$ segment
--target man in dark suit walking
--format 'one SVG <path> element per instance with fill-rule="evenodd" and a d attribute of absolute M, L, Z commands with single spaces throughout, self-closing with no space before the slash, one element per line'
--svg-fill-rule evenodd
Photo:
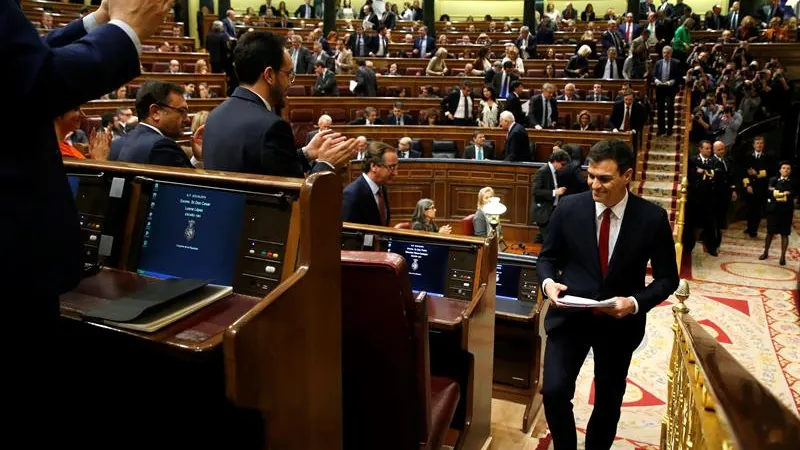
<path fill-rule="evenodd" d="M 629 90 L 624 93 L 623 101 L 615 103 L 612 109 L 612 113 L 609 119 L 609 126 L 614 132 L 625 131 L 631 131 L 640 135 L 643 128 L 645 120 L 645 111 L 643 106 L 634 100 L 634 94 L 632 90 Z"/>
<path fill-rule="evenodd" d="M 379 226 L 389 226 L 391 217 L 388 197 L 385 185 L 389 183 L 396 174 L 399 160 L 396 150 L 381 142 L 372 141 L 363 159 L 362 175 L 351 183 L 343 190 L 342 221 Z"/>
<path fill-rule="evenodd" d="M 317 75 L 313 95 L 318 96 L 338 96 L 339 93 L 334 72 L 328 69 L 326 63 L 318 61 L 315 66 L 315 71 Z"/>
<path fill-rule="evenodd" d="M 555 98 L 555 86 L 550 83 L 545 83 L 542 89 L 542 93 L 534 96 L 529 101 L 529 106 L 527 119 L 529 127 L 538 129 L 547 128 L 555 128 L 558 118 L 558 111 L 557 102 Z"/>
<path fill-rule="evenodd" d="M 362 59 L 358 59 L 358 65 L 359 67 L 356 73 L 355 79 L 356 81 L 356 85 L 353 92 L 356 96 L 365 97 L 377 97 L 377 79 L 374 71 L 366 65 L 366 60 Z"/>
<path fill-rule="evenodd" d="M 532 156 L 528 136 L 524 126 L 514 121 L 514 117 L 512 113 L 508 111 L 504 111 L 500 113 L 499 123 L 501 128 L 507 131 L 504 153 L 505 155 L 504 161 L 509 161 L 532 162 Z"/>
<path fill-rule="evenodd" d="M 136 111 L 140 121 L 138 126 L 122 140 L 118 160 L 124 162 L 193 168 L 199 159 L 195 156 L 192 162 L 175 140 L 182 138 L 184 128 L 189 125 L 188 106 L 184 95 L 184 88 L 177 84 L 159 81 L 148 81 L 138 89 L 136 103 Z"/>
<path fill-rule="evenodd" d="M 5 313 L 14 318 L 6 323 L 6 332 L 20 336 L 35 329 L 36 339 L 20 339 L 6 349 L 5 356 L 15 363 L 14 369 L 6 371 L 2 390 L 4 406 L 15 412 L 4 420 L 4 439 L 25 440 L 29 446 L 45 447 L 51 445 L 53 433 L 59 434 L 62 445 L 69 446 L 84 438 L 61 432 L 85 418 L 65 396 L 62 383 L 70 367 L 58 357 L 63 354 L 58 335 L 59 295 L 74 288 L 80 280 L 84 266 L 78 214 L 62 161 L 53 123 L 54 119 L 79 105 L 113 90 L 139 75 L 139 56 L 142 40 L 150 36 L 162 22 L 172 4 L 172 0 L 118 0 L 112 3 L 104 1 L 96 11 L 41 37 L 15 1 L 0 1 L 0 46 L 4 55 L 0 81 L 8 104 L 21 105 L 21 114 L 11 114 L 0 125 L 7 149 L 0 172 L 0 205 L 4 213 L 0 225 L 0 247 L 7 256 L 0 265 L 0 281 L 4 289 Z M 50 433 L 30 433 L 32 428 Z"/>
<path fill-rule="evenodd" d="M 206 125 L 203 144 L 205 169 L 220 170 L 279 176 L 302 178 L 306 172 L 332 170 L 348 163 L 354 155 L 355 139 L 347 139 L 329 131 L 317 133 L 305 147 L 295 151 L 295 141 L 290 124 L 282 119 L 274 110 L 284 107 L 287 90 L 294 80 L 291 57 L 284 47 L 284 39 L 276 34 L 259 31 L 246 33 L 237 45 L 234 55 L 236 69 L 241 83 L 230 98 L 210 112 Z"/>
<path fill-rule="evenodd" d="M 626 378 L 633 353 L 644 337 L 646 313 L 662 302 L 676 289 L 679 281 L 672 233 L 666 210 L 628 192 L 635 161 L 631 148 L 620 140 L 610 140 L 596 143 L 589 152 L 588 180 L 591 191 L 562 198 L 550 219 L 548 235 L 540 252 L 537 270 L 544 291 L 551 303 L 545 319 L 547 336 L 542 393 L 546 418 L 557 449 L 576 449 L 577 439 L 572 402 L 577 377 L 590 348 L 593 352 L 595 368 L 595 406 L 586 430 L 586 449 L 609 450 L 614 440 L 626 385 Z M 558 299 L 565 294 L 596 300 L 614 299 L 614 305 L 601 308 L 567 308 Z M 652 267 L 653 281 L 645 287 L 645 277 L 649 260 Z"/>
<path fill-rule="evenodd" d="M 555 149 L 552 153 L 546 166 L 538 169 L 534 177 L 532 191 L 532 206 L 530 222 L 538 225 L 540 234 L 542 239 L 546 239 L 549 220 L 554 209 L 558 204 L 559 198 L 566 193 L 566 187 L 558 185 L 557 178 L 558 174 L 570 163 L 570 155 L 565 150 L 559 149 Z"/>

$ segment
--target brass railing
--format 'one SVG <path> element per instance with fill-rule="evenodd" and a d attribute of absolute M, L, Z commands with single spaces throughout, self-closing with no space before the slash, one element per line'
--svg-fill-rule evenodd
<path fill-rule="evenodd" d="M 668 380 L 667 413 L 662 421 L 661 450 L 735 450 L 797 450 L 800 446 L 800 420 L 752 375 L 691 316 L 685 302 L 689 295 L 689 288 L 685 280 L 681 280 L 676 296 L 679 302 L 672 307 L 675 320 L 673 325 L 674 341 L 669 367 Z"/>
<path fill-rule="evenodd" d="M 682 239 L 685 222 L 685 210 L 687 195 L 688 180 L 687 176 L 688 160 L 690 150 L 689 137 L 692 126 L 691 111 L 691 87 L 687 84 L 684 88 L 680 113 L 680 122 L 683 126 L 682 134 L 680 136 L 681 159 L 680 166 L 680 186 L 676 206 L 675 220 L 673 228 L 673 236 L 675 244 L 676 256 L 676 262 L 679 274 L 681 269 L 681 263 L 683 250 Z"/>

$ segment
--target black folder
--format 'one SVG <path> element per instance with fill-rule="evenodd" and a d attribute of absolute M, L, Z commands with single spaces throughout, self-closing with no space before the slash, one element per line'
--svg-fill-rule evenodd
<path fill-rule="evenodd" d="M 176 301 L 209 284 L 209 280 L 187 279 L 165 279 L 150 283 L 142 289 L 123 297 L 87 311 L 84 316 L 88 318 L 102 319 L 117 322 L 127 322 L 132 321 L 147 313 L 151 313 Z"/>

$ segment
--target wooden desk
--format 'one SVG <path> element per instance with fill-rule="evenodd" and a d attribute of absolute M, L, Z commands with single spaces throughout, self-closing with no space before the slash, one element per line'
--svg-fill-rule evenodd
<path fill-rule="evenodd" d="M 88 116 L 99 116 L 107 112 L 114 112 L 119 108 L 128 108 L 135 109 L 135 99 L 116 99 L 114 100 L 93 100 L 82 105 L 81 110 Z M 187 103 L 189 108 L 190 113 L 195 113 L 201 111 L 210 111 L 224 101 L 226 98 L 214 98 L 210 99 L 187 99 Z"/>
<path fill-rule="evenodd" d="M 460 77 L 456 76 L 440 77 L 414 76 L 380 76 L 376 79 L 378 83 L 378 96 L 396 96 L 401 87 L 406 89 L 406 98 L 401 100 L 405 101 L 418 96 L 420 89 L 425 86 L 432 86 L 435 92 L 440 96 L 458 86 L 465 80 L 469 81 L 473 90 L 480 92 L 484 83 L 482 77 Z M 605 91 L 609 91 L 616 95 L 624 83 L 629 83 L 633 90 L 643 96 L 647 91 L 645 80 L 608 80 L 588 79 L 558 78 L 552 79 L 528 77 L 521 77 L 524 89 L 538 93 L 546 82 L 555 86 L 559 94 L 563 93 L 563 87 L 568 83 L 574 84 L 578 93 L 591 92 L 595 83 L 600 83 Z M 302 75 L 297 75 L 294 85 L 306 87 L 306 95 L 311 95 L 317 75 Z M 354 79 L 354 75 L 337 74 L 337 84 L 346 86 L 350 79 Z"/>
<path fill-rule="evenodd" d="M 461 387 L 461 398 L 450 428 L 458 432 L 458 438 L 453 442 L 445 442 L 458 450 L 476 450 L 484 448 L 489 437 L 491 421 L 491 408 L 496 284 L 497 240 L 469 236 L 445 235 L 349 223 L 344 222 L 342 232 L 373 234 L 376 246 L 365 250 L 385 251 L 381 239 L 394 238 L 447 246 L 471 247 L 477 249 L 474 258 L 469 261 L 458 258 L 461 263 L 459 267 L 465 271 L 468 265 L 472 276 L 472 289 L 465 300 L 443 297 L 428 296 L 428 310 L 431 374 L 456 379 Z"/>
<path fill-rule="evenodd" d="M 160 73 L 145 72 L 127 83 L 128 87 L 135 86 L 139 86 L 147 80 L 155 80 L 172 82 L 177 84 L 184 85 L 188 83 L 193 83 L 198 84 L 201 82 L 206 82 L 210 89 L 215 86 L 219 87 L 211 90 L 220 90 L 222 98 L 227 95 L 227 82 L 225 74 L 219 74 L 211 73 L 205 74 L 183 73 L 178 74 Z M 131 89 L 129 87 L 129 95 L 132 95 Z"/>
<path fill-rule="evenodd" d="M 157 48 L 166 42 L 173 46 L 178 46 L 182 52 L 196 52 L 195 39 L 190 37 L 183 37 L 154 35 L 149 38 L 143 40 L 141 45 L 147 45 L 154 46 Z"/>
<path fill-rule="evenodd" d="M 180 62 L 182 67 L 186 64 L 194 65 L 199 60 L 203 60 L 207 62 L 210 72 L 210 63 L 209 54 L 204 52 L 151 52 L 141 52 L 140 61 L 146 72 L 160 72 L 152 70 L 154 63 L 168 63 L 172 60 L 176 60 Z"/>
<path fill-rule="evenodd" d="M 130 192 L 130 209 L 120 208 L 127 221 L 120 270 L 137 269 L 132 249 L 140 247 L 152 180 L 261 193 L 288 200 L 271 223 L 288 220 L 279 284 L 264 297 L 241 292 L 242 285 L 234 281 L 234 294 L 150 334 L 82 318 L 79 314 L 99 301 L 74 294 L 82 292 L 100 293 L 110 302 L 147 282 L 144 276 L 109 269 L 84 280 L 76 292 L 65 295 L 62 310 L 64 329 L 61 341 L 76 362 L 65 381 L 77 400 L 98 408 L 91 424 L 99 433 L 152 444 L 155 433 L 165 433 L 159 442 L 180 441 L 189 446 L 232 448 L 279 448 L 283 449 L 342 448 L 340 291 L 338 278 L 340 255 L 338 240 L 341 207 L 340 180 L 333 174 L 315 174 L 305 180 L 128 164 L 67 161 L 67 173 L 97 173 L 128 180 L 125 189 Z M 249 214 L 265 212 L 250 204 Z M 101 292 L 105 288 L 113 288 L 115 292 Z"/>
<path fill-rule="evenodd" d="M 383 126 L 365 126 L 351 125 L 349 126 L 336 126 L 335 130 L 349 136 L 357 136 L 362 135 L 370 139 L 386 142 L 395 148 L 399 137 L 408 136 L 420 142 L 424 157 L 415 161 L 423 162 L 432 155 L 432 140 L 450 140 L 455 142 L 459 156 L 462 155 L 465 148 L 471 142 L 473 130 L 478 127 L 436 126 L 419 126 L 405 127 Z M 527 129 L 528 135 L 533 147 L 534 160 L 543 162 L 547 160 L 552 152 L 552 144 L 556 141 L 578 145 L 584 148 L 584 158 L 590 147 L 599 140 L 620 139 L 632 146 L 631 133 L 616 133 L 604 131 L 556 130 L 543 130 Z M 495 159 L 502 160 L 504 157 L 505 131 L 499 128 L 481 128 L 485 135 L 487 140 L 493 143 L 495 151 Z M 478 166 L 460 166 L 461 169 L 481 168 L 481 162 L 469 161 L 454 159 L 443 159 L 436 162 L 448 162 L 472 164 L 478 164 Z M 492 166 L 491 170 L 500 170 L 499 166 Z M 474 175 L 477 180 L 483 173 Z M 501 161 L 491 161 L 492 165 Z M 530 242 L 522 239 L 514 239 L 526 242 Z M 482 170 L 489 170 L 488 166 Z"/>

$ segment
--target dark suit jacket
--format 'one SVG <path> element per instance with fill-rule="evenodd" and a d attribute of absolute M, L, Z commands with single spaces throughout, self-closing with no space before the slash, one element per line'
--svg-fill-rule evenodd
<path fill-rule="evenodd" d="M 630 121 L 630 126 L 640 134 L 644 125 L 646 116 L 645 109 L 640 103 L 634 102 L 631 108 Z M 620 101 L 615 103 L 612 109 L 612 113 L 610 117 L 608 126 L 613 129 L 614 128 L 618 129 L 622 126 L 624 118 L 624 102 Z"/>
<path fill-rule="evenodd" d="M 562 198 L 550 219 L 547 236 L 539 256 L 537 271 L 540 280 L 552 279 L 567 286 L 567 294 L 600 300 L 619 296 L 636 298 L 639 306 L 638 314 L 633 314 L 617 321 L 618 325 L 630 333 L 633 340 L 642 337 L 646 321 L 646 313 L 668 298 L 678 286 L 678 277 L 673 237 L 666 212 L 663 208 L 630 193 L 613 253 L 610 258 L 606 275 L 602 278 L 599 258 L 595 206 L 591 191 Z M 550 308 L 545 319 L 545 328 L 548 333 L 577 315 L 588 314 L 588 311 L 569 308 Z M 645 278 L 648 260 L 652 267 L 654 281 L 645 287 Z"/>
<path fill-rule="evenodd" d="M 417 125 L 416 120 L 411 116 L 407 114 L 403 114 L 403 125 Z M 387 119 L 386 122 L 387 125 L 398 125 L 397 118 L 392 114 L 390 114 Z"/>
<path fill-rule="evenodd" d="M 417 54 L 416 57 L 420 57 L 435 54 L 436 48 L 436 42 L 432 37 L 428 36 L 426 38 L 426 42 L 425 55 L 421 55 Z M 422 42 L 422 38 L 418 37 L 414 39 L 412 50 L 415 49 L 421 51 Z"/>
<path fill-rule="evenodd" d="M 15 302 L 36 315 L 38 326 L 51 326 L 40 321 L 58 317 L 58 303 L 41 303 L 42 297 L 53 297 L 74 287 L 81 277 L 83 252 L 77 210 L 65 173 L 53 125 L 54 118 L 73 108 L 113 90 L 139 75 L 139 59 L 134 45 L 121 28 L 106 24 L 87 34 L 80 19 L 41 37 L 16 2 L 0 1 L 0 38 L 4 55 L 0 83 L 4 88 L 4 98 L 9 104 L 24 105 L 24 114 L 11 114 L 0 126 L 8 150 L 0 164 L 0 202 L 5 220 L 0 220 L 0 247 L 7 256 L 1 265 L 0 280 L 8 290 L 24 289 L 28 301 Z M 14 305 L 8 304 L 11 315 L 19 311 Z"/>
<path fill-rule="evenodd" d="M 409 154 L 408 158 L 420 158 L 422 157 L 422 153 L 420 151 L 412 149 L 409 149 Z M 403 152 L 399 150 L 398 149 L 397 154 L 399 158 L 403 158 L 402 153 Z"/>
<path fill-rule="evenodd" d="M 386 215 L 386 223 L 381 223 L 379 210 L 374 196 L 367 182 L 362 175 L 353 181 L 343 190 L 342 221 L 379 226 L 388 226 L 390 222 L 390 209 L 388 197 L 385 187 L 381 188 L 387 210 Z"/>
<path fill-rule="evenodd" d="M 325 74 L 321 76 L 317 76 L 313 95 L 318 96 L 339 96 L 338 86 L 337 88 L 335 73 L 330 70 L 326 70 Z"/>
<path fill-rule="evenodd" d="M 475 154 L 475 145 L 473 144 L 466 147 L 463 157 L 465 159 L 475 159 L 476 155 Z M 490 160 L 494 159 L 494 152 L 493 148 L 485 145 L 483 147 L 483 156 L 486 161 L 486 159 Z"/>
<path fill-rule="evenodd" d="M 518 95 L 510 93 L 506 100 L 504 110 L 511 112 L 514 116 L 516 123 L 525 124 L 526 120 L 525 115 L 522 109 L 522 103 Z"/>
<path fill-rule="evenodd" d="M 527 55 L 523 55 L 521 50 L 522 38 L 518 37 L 515 41 L 515 43 L 520 50 L 521 54 L 520 55 L 525 59 L 532 58 L 536 58 L 537 56 L 536 46 L 536 42 L 535 38 L 533 34 L 529 34 L 527 39 L 526 48 Z"/>
<path fill-rule="evenodd" d="M 366 57 L 372 50 L 374 45 L 373 42 L 373 37 L 365 33 L 362 33 L 363 44 L 362 53 L 358 53 L 358 44 L 357 46 L 358 38 L 354 32 L 348 42 L 348 46 L 352 52 L 354 58 L 362 57 Z"/>
<path fill-rule="evenodd" d="M 174 140 L 164 136 L 144 124 L 139 124 L 129 135 L 125 137 L 117 161 L 147 164 L 192 168 L 190 160 Z"/>
<path fill-rule="evenodd" d="M 204 152 L 204 165 L 207 169 L 301 178 L 308 169 L 308 162 L 295 149 L 294 138 L 290 124 L 272 111 L 268 110 L 263 102 L 256 94 L 245 88 L 237 87 L 231 96 L 210 112 L 206 125 L 203 144 Z M 316 163 L 311 171 L 315 172 L 331 169 L 326 163 Z"/>
<path fill-rule="evenodd" d="M 675 83 L 671 86 L 656 86 L 657 89 L 669 89 L 675 92 L 681 84 L 682 76 L 681 78 L 682 65 L 679 60 L 672 58 L 669 67 L 669 80 L 675 80 Z M 662 79 L 661 75 L 664 59 L 661 59 L 656 62 L 653 72 L 654 81 L 657 78 Z"/>
<path fill-rule="evenodd" d="M 528 136 L 524 126 L 518 123 L 514 123 L 507 137 L 505 145 L 505 161 L 511 161 L 532 162 L 532 155 Z"/>
<path fill-rule="evenodd" d="M 545 126 L 541 122 L 543 115 L 543 98 L 542 94 L 538 94 L 530 99 L 529 102 L 528 123 L 529 127 L 534 127 L 537 125 Z M 558 122 L 558 110 L 556 98 L 552 97 L 549 101 L 550 123 L 551 128 Z"/>
<path fill-rule="evenodd" d="M 603 78 L 608 60 L 608 56 L 602 56 L 598 61 L 594 69 L 594 78 Z M 623 73 L 624 59 L 620 58 L 616 58 L 616 75 L 615 79 L 623 79 Z"/>
<path fill-rule="evenodd" d="M 307 74 L 313 72 L 313 59 L 311 51 L 304 47 L 300 47 L 298 50 L 299 53 L 297 57 L 297 64 L 295 72 L 297 74 Z M 290 53 L 291 56 L 291 50 Z"/>
<path fill-rule="evenodd" d="M 362 116 L 348 123 L 348 125 L 366 125 L 366 118 Z M 383 125 L 383 121 L 379 118 L 376 118 L 374 123 L 372 124 L 375 125 Z"/>
<path fill-rule="evenodd" d="M 555 187 L 553 176 L 548 163 L 538 169 L 535 174 L 533 182 L 531 200 L 532 207 L 531 222 L 542 225 L 546 225 L 549 221 L 554 208 L 554 204 L 555 198 L 553 194 Z"/>
<path fill-rule="evenodd" d="M 369 51 L 376 55 L 379 49 L 380 41 L 383 40 L 384 42 L 384 52 L 383 56 L 388 56 L 390 51 L 390 45 L 389 39 L 384 36 L 378 35 L 374 35 L 371 40 Z"/>
<path fill-rule="evenodd" d="M 209 54 L 209 58 L 211 66 L 211 70 L 215 73 L 222 73 L 227 68 L 231 61 L 230 54 L 229 41 L 228 36 L 224 33 L 212 33 L 206 36 L 206 48 Z"/>
<path fill-rule="evenodd" d="M 311 19 L 315 18 L 315 8 L 316 7 L 303 4 L 299 6 L 295 12 L 295 17 L 299 18 L 303 18 L 305 17 L 305 13 L 307 8 L 310 8 L 309 18 Z"/>
<path fill-rule="evenodd" d="M 492 81 L 492 84 L 496 91 L 498 98 L 500 98 L 502 90 L 503 75 L 504 71 L 499 71 L 501 72 L 496 72 Z M 512 90 L 511 85 L 513 81 L 519 80 L 520 76 L 514 73 L 510 73 L 507 77 L 508 93 L 510 97 Z"/>
<path fill-rule="evenodd" d="M 377 97 L 377 80 L 374 71 L 364 66 L 362 66 L 357 70 L 355 78 L 357 84 L 354 90 L 354 94 L 357 96 L 366 97 Z"/>

